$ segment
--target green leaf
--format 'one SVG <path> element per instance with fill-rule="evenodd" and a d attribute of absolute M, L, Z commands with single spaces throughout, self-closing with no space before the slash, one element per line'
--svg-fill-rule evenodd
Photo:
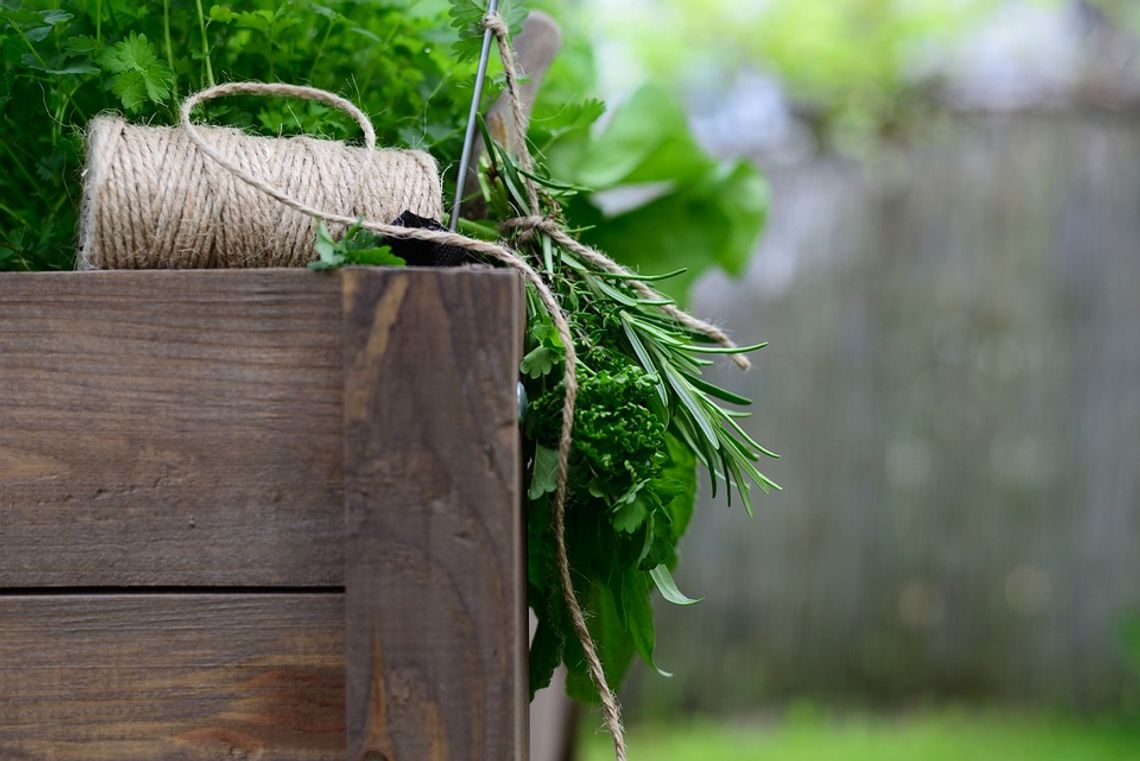
<path fill-rule="evenodd" d="M 702 179 L 678 184 L 669 191 L 641 206 L 598 221 L 594 228 L 583 232 L 584 241 L 607 252 L 616 260 L 634 269 L 651 273 L 687 267 L 684 273 L 657 284 L 660 290 L 683 304 L 693 283 L 710 268 L 718 267 L 733 275 L 741 275 L 752 252 L 765 219 L 768 197 L 766 184 L 753 165 L 743 162 L 710 170 Z"/>
<path fill-rule="evenodd" d="M 46 10 L 41 12 L 44 23 L 53 26 L 67 22 L 73 18 L 73 14 L 62 10 Z"/>
<path fill-rule="evenodd" d="M 664 677 L 672 675 L 659 668 L 654 661 L 655 637 L 654 617 L 650 595 L 650 590 L 646 573 L 636 569 L 627 569 L 622 574 L 619 587 L 620 601 L 620 611 L 622 622 L 629 634 L 636 651 L 648 665 Z"/>
<path fill-rule="evenodd" d="M 600 190 L 627 184 L 664 181 L 681 183 L 697 179 L 707 174 L 715 166 L 691 135 L 684 109 L 674 96 L 660 86 L 646 85 L 635 92 L 631 98 L 617 109 L 607 127 L 578 159 L 574 168 L 558 166 L 561 178 L 572 178 L 574 182 Z"/>
<path fill-rule="evenodd" d="M 559 358 L 553 350 L 545 345 L 539 345 L 524 356 L 520 366 L 521 372 L 531 378 L 536 379 L 550 373 Z"/>
<path fill-rule="evenodd" d="M 470 60 L 479 56 L 484 30 L 482 22 L 486 12 L 486 3 L 478 0 L 450 0 L 449 14 L 452 25 L 458 32 L 458 39 L 454 46 L 454 51 L 459 60 Z M 525 3 L 521 0 L 502 0 L 498 6 L 498 12 L 507 23 L 512 38 L 516 36 L 521 30 L 527 14 Z"/>
<path fill-rule="evenodd" d="M 355 264 L 373 266 L 406 266 L 406 260 L 394 254 L 388 245 L 357 248 L 349 248 L 344 256 L 349 262 Z"/>
<path fill-rule="evenodd" d="M 211 21 L 215 21 L 221 23 L 230 23 L 235 18 L 235 14 L 229 6 L 225 5 L 212 5 L 209 10 L 208 14 Z"/>
<path fill-rule="evenodd" d="M 555 492 L 557 488 L 558 462 L 558 450 L 540 445 L 536 445 L 533 467 L 531 473 L 531 479 L 527 494 L 529 499 L 534 500 L 545 494 Z"/>
<path fill-rule="evenodd" d="M 707 381 L 699 376 L 688 373 L 684 373 L 684 378 L 692 385 L 696 388 L 714 397 L 727 402 L 743 406 L 747 406 L 752 404 L 752 400 L 746 397 L 736 394 Z"/>
<path fill-rule="evenodd" d="M 650 576 L 656 585 L 663 598 L 676 605 L 685 606 L 692 605 L 700 602 L 703 598 L 692 599 L 684 595 L 677 587 L 668 568 L 662 564 L 649 571 Z"/>
<path fill-rule="evenodd" d="M 666 362 L 662 367 L 663 374 L 692 420 L 703 435 L 707 446 L 714 450 L 719 449 L 720 445 L 716 424 L 709 419 L 706 413 L 697 400 L 681 374 Z"/>
<path fill-rule="evenodd" d="M 742 274 L 755 247 L 758 236 L 766 220 L 769 196 L 767 183 L 753 164 L 741 161 L 722 173 L 703 191 L 708 197 L 719 199 L 718 208 L 727 232 L 725 240 L 715 255 L 717 263 L 730 274 L 738 276 Z"/>
<path fill-rule="evenodd" d="M 52 31 L 52 26 L 40 26 L 25 30 L 25 35 L 31 42 L 42 42 Z"/>
<path fill-rule="evenodd" d="M 112 90 L 120 99 L 127 111 L 139 111 L 146 102 L 162 103 L 169 99 L 173 82 L 173 75 L 166 63 L 160 60 L 153 46 L 144 35 L 131 32 L 126 39 L 106 48 L 98 58 L 98 63 L 107 71 L 114 74 L 112 78 Z"/>
<path fill-rule="evenodd" d="M 94 37 L 87 35 L 77 35 L 69 37 L 64 41 L 63 46 L 68 52 L 79 54 L 87 54 L 95 52 L 98 47 L 97 42 Z"/>
<path fill-rule="evenodd" d="M 664 505 L 669 516 L 674 542 L 678 541 L 687 529 L 695 507 L 697 486 L 696 459 L 694 452 L 679 438 L 671 432 L 664 437 L 669 459 L 661 474 L 662 480 L 668 480 L 677 485 L 676 495 Z"/>
<path fill-rule="evenodd" d="M 565 641 L 560 627 L 550 621 L 549 617 L 540 615 L 534 637 L 531 642 L 530 652 L 529 687 L 531 699 L 540 690 L 548 686 L 555 670 L 562 662 L 565 646 Z"/>
<path fill-rule="evenodd" d="M 350 226 L 340 240 L 334 240 L 328 228 L 321 221 L 318 225 L 316 239 L 314 246 L 319 259 L 308 264 L 309 268 L 316 270 L 332 269 L 351 264 L 371 266 L 404 266 L 406 261 L 393 253 L 388 245 L 380 244 L 380 237 L 367 230 L 358 222 Z"/>
<path fill-rule="evenodd" d="M 320 221 L 318 225 L 315 249 L 318 256 L 318 261 L 309 262 L 308 267 L 315 270 L 330 269 L 341 267 L 345 262 L 345 258 L 337 241 L 333 239 L 330 232 L 324 223 Z"/>
<path fill-rule="evenodd" d="M 637 495 L 635 498 L 619 505 L 612 518 L 613 527 L 619 531 L 631 534 L 641 527 L 649 513 L 646 501 L 642 495 Z"/>

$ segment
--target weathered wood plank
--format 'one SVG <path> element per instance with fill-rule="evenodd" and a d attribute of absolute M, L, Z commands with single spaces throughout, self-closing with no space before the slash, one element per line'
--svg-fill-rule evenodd
<path fill-rule="evenodd" d="M 341 577 L 342 424 L 339 279 L 305 271 L 249 271 L 52 273 L 0 276 L 0 389 L 0 586 L 176 584 L 335 584 Z"/>
<path fill-rule="evenodd" d="M 143 585 L 337 585 L 343 583 L 343 407 L 341 275 L 294 270 L 53 273 L 0 275 L 0 504 L 0 587 Z M 466 358 L 499 345 L 494 335 L 518 317 L 518 299 L 500 304 L 447 304 L 448 312 L 471 328 L 440 349 Z M 395 276 L 414 296 L 421 288 L 437 294 L 440 281 L 515 283 L 514 275 L 497 270 L 377 271 L 371 275 L 379 296 Z M 511 384 L 501 387 L 471 386 L 477 393 L 505 398 L 514 393 Z M 447 365 L 460 375 L 482 365 L 462 359 Z M 387 371 L 409 377 L 421 368 L 395 365 Z M 405 311 L 401 331 L 421 320 Z M 485 315 L 463 311 L 469 308 L 489 309 Z"/>
<path fill-rule="evenodd" d="M 344 757 L 343 596 L 307 593 L 243 595 L 149 595 L 0 597 L 0 757 L 8 761 L 228 761 L 341 761 Z"/>
<path fill-rule="evenodd" d="M 520 294 L 514 276 L 471 278 L 439 273 L 427 284 L 417 284 L 400 273 L 384 277 L 372 270 L 345 271 L 345 456 L 348 757 L 351 761 L 448 761 L 525 758 L 526 752 L 526 652 L 523 535 L 519 509 L 520 467 L 515 390 L 519 357 Z"/>

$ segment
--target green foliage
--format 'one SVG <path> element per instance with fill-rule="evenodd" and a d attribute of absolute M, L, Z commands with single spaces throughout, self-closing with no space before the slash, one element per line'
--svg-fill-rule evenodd
<path fill-rule="evenodd" d="M 476 0 L 449 0 L 451 24 L 457 31 L 457 39 L 453 47 L 456 56 L 461 60 L 470 60 L 479 57 L 484 32 L 483 21 L 486 3 Z M 506 20 L 512 37 L 520 31 L 527 14 L 524 3 L 504 0 L 499 3 L 497 12 Z"/>
<path fill-rule="evenodd" d="M 315 248 L 319 259 L 309 263 L 308 268 L 315 270 L 333 269 L 348 265 L 387 266 L 402 266 L 407 263 L 404 259 L 392 253 L 390 247 L 382 243 L 380 237 L 363 228 L 360 223 L 350 226 L 340 239 L 335 239 L 322 221 L 318 226 Z"/>
<path fill-rule="evenodd" d="M 457 160 L 475 70 L 471 54 L 479 46 L 481 2 L 449 0 L 430 1 L 400 0 L 273 3 L 263 0 L 204 5 L 197 0 L 169 0 L 159 3 L 0 0 L 0 125 L 7 135 L 0 147 L 0 269 L 66 269 L 72 267 L 82 160 L 81 130 L 92 115 L 111 108 L 155 124 L 174 124 L 178 97 L 218 81 L 250 79 L 311 84 L 345 94 L 372 116 L 381 145 L 429 149 L 446 170 Z M 592 131 L 605 106 L 590 96 L 596 74 L 591 45 L 576 29 L 577 18 L 566 15 L 567 40 L 540 93 L 532 125 L 532 142 L 548 158 L 554 176 L 601 191 L 652 180 L 662 185 L 656 198 L 607 219 L 589 194 L 579 195 L 565 214 L 589 239 L 626 264 L 688 270 L 665 288 L 680 299 L 696 276 L 712 266 L 740 273 L 763 217 L 766 201 L 763 183 L 749 166 L 714 163 L 693 141 L 681 109 L 665 91 L 653 87 L 633 97 L 599 135 Z M 269 135 L 303 133 L 353 140 L 356 128 L 346 117 L 320 104 L 235 96 L 209 106 L 209 119 Z M 511 25 L 517 29 L 526 13 L 523 2 L 502 5 Z M 499 94 L 494 79 L 485 94 L 488 102 Z M 558 13 L 561 4 L 552 0 L 546 10 Z"/>
<path fill-rule="evenodd" d="M 372 117 L 381 145 L 429 149 L 445 168 L 457 159 L 470 96 L 475 63 L 456 59 L 451 49 L 455 40 L 443 1 L 392 0 L 362 3 L 350 0 L 275 2 L 252 0 L 204 6 L 197 0 L 137 3 L 118 0 L 53 2 L 0 0 L 0 126 L 6 137 L 0 144 L 0 269 L 67 269 L 73 265 L 76 213 L 81 193 L 82 129 L 90 117 L 103 110 L 121 110 L 139 120 L 157 124 L 175 124 L 178 97 L 218 81 L 247 79 L 311 84 L 349 96 Z M 210 120 L 269 135 L 303 133 L 354 140 L 357 130 L 349 118 L 320 104 L 236 96 L 209 106 Z M 498 88 L 492 82 L 487 98 L 495 97 Z"/>
<path fill-rule="evenodd" d="M 767 205 L 767 188 L 754 166 L 746 162 L 716 162 L 703 152 L 690 133 L 684 113 L 676 99 L 660 86 L 646 85 L 619 107 L 603 131 L 592 137 L 588 132 L 591 121 L 601 114 L 596 105 L 588 102 L 579 111 L 565 110 L 546 125 L 557 124 L 560 137 L 545 150 L 552 176 L 599 191 L 652 184 L 654 192 L 648 201 L 606 218 L 593 197 L 584 194 L 574 197 L 567 209 L 567 216 L 584 229 L 583 238 L 631 266 L 656 271 L 683 268 L 685 273 L 662 284 L 665 291 L 683 301 L 693 281 L 709 268 L 719 267 L 732 274 L 742 274 L 764 219 Z"/>

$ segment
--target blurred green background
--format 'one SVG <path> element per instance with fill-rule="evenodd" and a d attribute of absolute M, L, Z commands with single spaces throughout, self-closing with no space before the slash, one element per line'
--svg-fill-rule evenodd
<path fill-rule="evenodd" d="M 770 470 L 785 491 L 761 501 L 753 519 L 706 498 L 683 545 L 677 581 L 687 594 L 706 598 L 695 610 L 659 609 L 658 663 L 677 676 L 667 680 L 640 669 L 624 694 L 636 759 L 1140 759 L 1140 340 L 1140 42 L 1140 4 L 1126 2 L 959 0 L 806 0 L 613 2 L 590 0 L 583 15 L 596 51 L 602 94 L 617 103 L 645 81 L 661 82 L 682 100 L 698 142 L 718 158 L 747 158 L 760 167 L 769 187 L 767 225 L 741 278 L 707 273 L 692 286 L 692 307 L 746 339 L 772 342 L 749 375 L 725 369 L 716 380 L 757 399 L 749 431 L 784 455 Z M 609 751 L 597 714 L 585 713 L 579 735 L 585 759 L 603 759 Z"/>

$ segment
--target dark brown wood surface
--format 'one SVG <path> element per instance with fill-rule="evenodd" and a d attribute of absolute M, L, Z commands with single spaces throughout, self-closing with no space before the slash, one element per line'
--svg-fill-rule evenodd
<path fill-rule="evenodd" d="M 341 313 L 339 276 L 295 270 L 0 274 L 0 587 L 28 586 L 340 584 L 342 574 L 342 434 Z"/>
<path fill-rule="evenodd" d="M 0 275 L 0 536 L 0 759 L 7 761 L 223 761 L 312 761 L 345 758 L 346 736 L 358 761 L 523 759 L 526 751 L 524 588 L 516 393 L 522 291 L 509 271 L 465 270 L 353 270 L 325 275 L 301 271 L 121 272 Z"/>
<path fill-rule="evenodd" d="M 518 363 L 520 293 L 515 278 L 438 276 L 428 285 L 371 270 L 345 271 L 345 456 L 348 755 L 349 761 L 518 761 L 526 757 L 526 658 L 524 548 L 519 502 L 520 470 L 515 390 Z"/>
<path fill-rule="evenodd" d="M 30 596 L 0 597 L 0 758 L 11 761 L 340 761 L 345 757 L 343 597 L 339 594 Z"/>

